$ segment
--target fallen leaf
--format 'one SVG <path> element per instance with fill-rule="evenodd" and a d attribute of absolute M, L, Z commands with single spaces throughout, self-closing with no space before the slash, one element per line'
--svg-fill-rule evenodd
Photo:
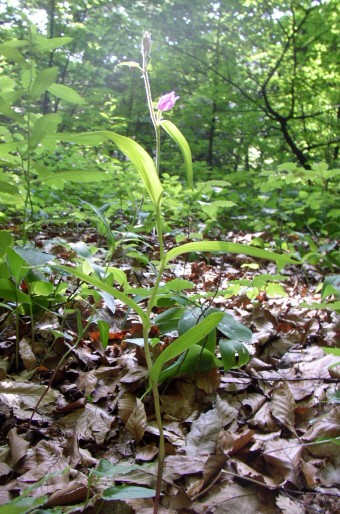
<path fill-rule="evenodd" d="M 294 414 L 295 402 L 293 397 L 286 383 L 284 383 L 274 390 L 271 403 L 270 401 L 270 410 L 271 414 L 277 423 L 281 426 L 288 428 L 291 432 L 295 434 L 294 420 Z"/>
<path fill-rule="evenodd" d="M 106 436 L 109 434 L 114 418 L 108 414 L 102 409 L 88 403 L 84 408 L 79 409 L 58 420 L 57 424 L 76 431 L 80 439 L 93 440 L 98 444 L 102 444 L 105 440 Z"/>
<path fill-rule="evenodd" d="M 136 397 L 135 406 L 126 424 L 126 428 L 131 434 L 136 443 L 139 443 L 142 439 L 145 432 L 145 428 L 147 424 L 147 419 L 143 402 L 138 398 Z"/>
<path fill-rule="evenodd" d="M 216 408 L 212 410 L 201 414 L 198 419 L 192 422 L 191 429 L 186 438 L 186 443 L 185 450 L 187 455 L 210 454 L 215 454 L 216 444 L 219 433 L 223 427 L 222 420 L 218 414 Z"/>
<path fill-rule="evenodd" d="M 276 502 L 277 506 L 281 509 L 282 514 L 300 514 L 305 511 L 303 506 L 303 502 L 299 502 L 292 499 L 287 496 L 280 494 L 277 499 Z"/>
<path fill-rule="evenodd" d="M 35 369 L 37 365 L 37 360 L 35 355 L 32 349 L 30 340 L 28 338 L 24 338 L 19 341 L 19 353 L 23 363 L 26 370 L 31 371 Z"/>
<path fill-rule="evenodd" d="M 8 439 L 9 445 L 11 452 L 11 464 L 14 468 L 21 459 L 27 455 L 27 452 L 30 446 L 29 442 L 24 439 L 18 435 L 16 426 L 8 432 Z"/>

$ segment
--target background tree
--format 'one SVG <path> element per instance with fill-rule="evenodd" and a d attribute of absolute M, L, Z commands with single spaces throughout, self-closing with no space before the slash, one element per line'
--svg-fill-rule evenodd
<path fill-rule="evenodd" d="M 41 65 L 58 66 L 60 83 L 73 87 L 87 99 L 87 105 L 73 107 L 47 93 L 43 99 L 43 113 L 65 111 L 63 130 L 86 130 L 91 118 L 91 129 L 112 128 L 139 139 L 150 151 L 153 143 L 142 83 L 137 71 L 114 67 L 121 61 L 139 59 L 141 34 L 146 29 L 152 33 L 152 87 L 155 100 L 162 94 L 175 89 L 181 97 L 175 119 L 190 142 L 195 160 L 214 168 L 233 171 L 293 160 L 308 168 L 312 160 L 323 160 L 333 165 L 338 157 L 337 125 L 339 114 L 336 44 L 339 31 L 336 26 L 337 8 L 335 0 L 267 1 L 244 0 L 198 1 L 168 0 L 164 2 L 152 0 L 126 1 L 122 3 L 94 0 L 64 3 L 59 1 L 20 0 L 15 8 L 4 1 L 1 6 L 3 22 L 0 28 L 1 41 L 15 37 L 21 38 L 27 30 L 26 14 L 35 21 L 40 19 L 40 27 L 50 37 L 68 36 L 74 39 L 66 49 L 52 51 Z M 167 143 L 170 156 L 173 146 Z"/>

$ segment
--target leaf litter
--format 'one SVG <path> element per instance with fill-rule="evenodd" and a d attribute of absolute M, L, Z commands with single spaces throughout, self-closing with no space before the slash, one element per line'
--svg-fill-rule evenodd
<path fill-rule="evenodd" d="M 339 317 L 330 309 L 308 309 L 300 305 L 320 301 L 320 296 L 310 282 L 306 284 L 299 270 L 289 269 L 280 282 L 281 289 L 249 286 L 253 271 L 243 267 L 249 260 L 243 256 L 210 256 L 210 260 L 178 261 L 168 272 L 168 280 L 176 278 L 189 280 L 187 295 L 212 294 L 205 300 L 224 310 L 252 330 L 252 357 L 246 366 L 226 372 L 217 369 L 196 373 L 166 382 L 160 386 L 160 392 L 166 447 L 161 513 L 221 513 L 234 512 L 289 513 L 336 512 L 340 510 L 339 439 L 340 435 L 339 378 L 338 357 L 324 352 L 321 347 L 335 348 L 339 343 Z M 152 498 L 115 499 L 113 490 L 118 484 L 155 489 L 159 433 L 150 396 L 141 397 L 146 389 L 148 378 L 143 351 L 138 342 L 140 331 L 138 320 L 117 302 L 114 311 L 105 308 L 105 298 L 97 309 L 97 317 L 76 346 L 72 347 L 77 335 L 77 320 L 71 317 L 63 324 L 62 315 L 48 312 L 36 322 L 34 346 L 31 341 L 29 322 L 23 328 L 19 347 L 21 373 L 10 374 L 8 361 L 14 346 L 14 328 L 3 322 L 0 346 L 0 426 L 1 440 L 0 455 L 1 505 L 23 494 L 27 488 L 42 480 L 41 485 L 32 489 L 31 496 L 46 496 L 44 508 L 60 507 L 62 512 L 82 512 L 93 514 L 108 504 L 113 508 L 109 512 L 152 513 Z M 102 347 L 97 322 L 102 309 L 111 325 L 107 348 Z M 85 307 L 75 300 L 71 312 L 80 311 L 82 326 L 88 326 L 89 314 Z M 139 267 L 137 287 L 148 286 L 148 270 Z M 234 281 L 249 280 L 236 294 L 228 293 Z M 270 263 L 257 274 L 276 275 Z M 103 502 L 102 494 L 109 486 L 113 499 Z M 172 332 L 162 337 L 164 344 L 171 344 Z M 98 473 L 104 463 L 108 463 L 106 472 Z M 59 360 L 67 352 L 67 356 L 60 367 Z"/>

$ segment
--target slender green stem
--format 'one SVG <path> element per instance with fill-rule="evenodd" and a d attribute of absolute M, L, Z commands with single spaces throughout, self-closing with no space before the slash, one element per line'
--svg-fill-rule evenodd
<path fill-rule="evenodd" d="M 143 323 L 143 335 L 145 356 L 149 373 L 150 375 L 153 367 L 149 343 L 149 333 L 151 325 L 151 316 L 160 284 L 166 264 L 164 249 L 162 224 L 162 220 L 159 203 L 156 207 L 156 228 L 159 245 L 160 258 L 158 268 L 156 279 L 148 302 L 146 314 L 148 321 Z M 152 101 L 150 82 L 147 69 L 149 60 L 151 41 L 150 33 L 145 33 L 142 44 L 142 50 L 143 64 L 142 66 L 145 89 L 150 116 L 155 131 L 156 147 L 156 168 L 158 176 L 159 174 L 160 152 L 160 123 L 161 111 L 158 112 L 156 117 Z M 157 514 L 160 504 L 162 479 L 165 455 L 165 444 L 158 387 L 158 383 L 152 383 L 152 390 L 156 419 L 159 430 L 158 466 L 156 484 L 156 491 L 153 512 Z"/>
<path fill-rule="evenodd" d="M 153 106 L 149 77 L 147 69 L 148 65 L 148 61 L 143 54 L 143 64 L 142 68 L 143 72 L 143 76 L 148 106 L 151 120 L 153 124 L 155 132 L 156 146 L 156 168 L 158 175 L 159 173 L 160 151 L 160 135 L 159 116 L 159 112 L 157 117 L 156 117 Z"/>
<path fill-rule="evenodd" d="M 152 392 L 154 401 L 155 412 L 157 424 L 159 429 L 159 435 L 158 458 L 158 464 L 156 482 L 156 494 L 154 502 L 154 514 L 157 514 L 160 501 L 162 481 L 163 472 L 165 456 L 165 443 L 161 412 L 160 405 L 160 401 L 158 389 L 158 384 L 153 384 L 152 388 Z"/>

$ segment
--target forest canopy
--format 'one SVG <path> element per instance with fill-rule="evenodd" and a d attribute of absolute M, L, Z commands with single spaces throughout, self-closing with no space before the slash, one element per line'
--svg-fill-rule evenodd
<path fill-rule="evenodd" d="M 151 144 L 147 137 L 149 122 L 139 75 L 134 69 L 128 70 L 115 66 L 122 61 L 136 61 L 140 50 L 140 42 L 144 30 L 151 32 L 153 43 L 151 61 L 154 98 L 174 89 L 181 99 L 175 120 L 191 144 L 194 160 L 229 171 L 261 167 L 291 161 L 308 168 L 312 162 L 324 161 L 333 167 L 338 157 L 337 125 L 339 118 L 339 91 L 337 45 L 339 35 L 337 2 L 333 0 L 279 2 L 242 0 L 214 1 L 199 0 L 192 2 L 179 0 L 114 2 L 105 0 L 70 2 L 21 1 L 2 2 L 1 41 L 28 38 L 29 20 L 35 22 L 42 34 L 50 38 L 64 37 L 73 39 L 61 49 L 45 52 L 39 59 L 39 67 L 58 67 L 58 83 L 74 88 L 86 101 L 82 107 L 67 104 L 49 92 L 36 105 L 44 114 L 61 111 L 66 115 L 63 120 L 63 130 L 83 131 L 90 118 L 92 129 L 113 127 L 126 135 L 137 135 L 143 144 Z"/>

